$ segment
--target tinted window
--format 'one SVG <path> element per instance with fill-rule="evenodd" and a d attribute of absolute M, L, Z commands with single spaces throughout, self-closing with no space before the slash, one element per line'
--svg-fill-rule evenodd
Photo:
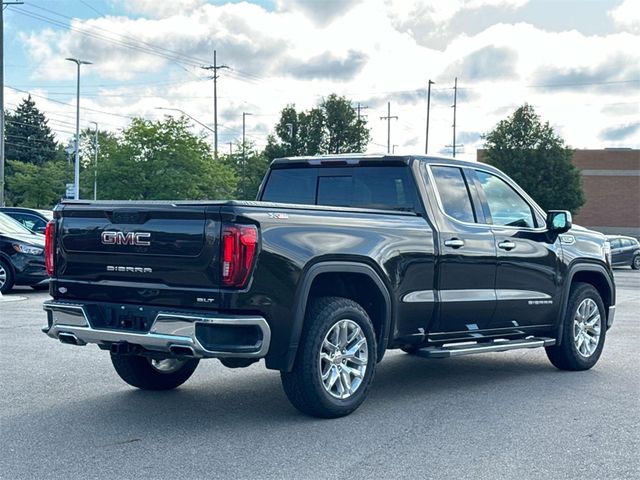
<path fill-rule="evenodd" d="M 266 185 L 262 200 L 280 202 L 365 208 L 392 209 L 407 211 L 415 210 L 417 197 L 413 180 L 407 167 L 382 166 L 378 167 L 350 167 L 321 169 L 284 169 L 272 171 Z M 295 178 L 285 173 L 295 172 Z"/>
<path fill-rule="evenodd" d="M 476 222 L 467 185 L 463 177 L 461 169 L 453 167 L 433 166 L 431 170 L 433 174 L 438 192 L 444 211 L 450 216 L 458 220 L 470 223 Z"/>
<path fill-rule="evenodd" d="M 262 197 L 263 201 L 283 203 L 304 204 L 315 204 L 316 175 L 317 169 L 311 168 L 300 168 L 298 169 L 275 169 L 270 172 Z"/>
<path fill-rule="evenodd" d="M 353 193 L 352 184 L 352 176 L 330 176 L 326 177 L 318 177 L 318 184 L 317 201 L 318 205 L 348 206 L 352 204 Z"/>
<path fill-rule="evenodd" d="M 629 239 L 622 239 L 622 246 L 625 247 L 631 247 L 635 245 L 635 243 L 633 240 Z"/>
<path fill-rule="evenodd" d="M 616 239 L 612 239 L 610 240 L 610 244 L 612 249 L 620 248 L 621 246 L 621 240 L 617 238 Z"/>
<path fill-rule="evenodd" d="M 415 210 L 415 194 L 414 185 L 406 167 L 356 167 L 344 170 L 347 175 L 339 175 L 323 176 L 321 169 L 318 184 L 317 205 L 350 206 L 362 208 L 394 209 L 401 210 Z"/>
<path fill-rule="evenodd" d="M 535 224 L 533 217 L 532 210 L 528 203 L 509 185 L 497 176 L 481 171 L 475 171 L 485 194 L 491 215 L 493 224 L 497 225 L 534 228 Z"/>

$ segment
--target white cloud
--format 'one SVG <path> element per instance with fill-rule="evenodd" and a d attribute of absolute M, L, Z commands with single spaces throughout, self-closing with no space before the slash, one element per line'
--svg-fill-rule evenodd
<path fill-rule="evenodd" d="M 614 22 L 620 27 L 636 33 L 640 33 L 640 3 L 636 0 L 624 0 L 620 5 L 608 12 L 609 16 L 613 18 Z"/>
<path fill-rule="evenodd" d="M 128 12 L 137 13 L 154 18 L 163 18 L 178 14 L 184 14 L 205 4 L 207 0 L 111 0 L 115 5 L 124 7 Z"/>
<path fill-rule="evenodd" d="M 314 23 L 320 26 L 326 26 L 335 19 L 345 14 L 356 5 L 365 0 L 324 0 L 320 1 L 304 0 L 276 0 L 275 3 L 277 10 L 283 12 L 300 12 L 312 19 Z"/>
<path fill-rule="evenodd" d="M 457 34 L 447 38 L 437 50 L 416 33 L 430 22 L 448 35 L 447 24 L 460 10 L 495 7 L 519 8 L 526 0 L 482 0 L 442 2 L 404 2 L 400 0 L 351 1 L 321 21 L 311 9 L 315 2 L 281 2 L 275 12 L 247 2 L 218 5 L 202 4 L 154 18 L 106 17 L 73 23 L 76 29 L 87 29 L 113 39 L 113 31 L 174 51 L 184 64 L 180 69 L 171 60 L 67 31 L 42 30 L 22 35 L 30 53 L 34 77 L 69 81 L 70 100 L 76 71 L 63 57 L 80 56 L 96 62 L 82 71 L 108 85 L 110 79 L 128 80 L 150 73 L 175 84 L 109 88 L 84 90 L 83 107 L 157 119 L 168 113 L 154 109 L 159 106 L 181 108 L 209 125 L 213 124 L 211 81 L 196 79 L 207 74 L 198 68 L 198 59 L 211 61 L 213 48 L 218 49 L 218 61 L 234 68 L 222 71 L 218 85 L 219 101 L 220 145 L 238 139 L 243 111 L 253 114 L 247 121 L 247 135 L 263 146 L 269 126 L 275 124 L 280 110 L 289 102 L 304 110 L 315 105 L 321 97 L 334 92 L 370 106 L 366 111 L 372 132 L 371 150 L 380 151 L 386 148 L 386 123 L 378 118 L 386 114 L 386 101 L 392 101 L 392 114 L 400 117 L 392 123 L 392 144 L 398 144 L 397 152 L 415 152 L 423 149 L 427 79 L 433 79 L 430 143 L 433 153 L 451 143 L 453 76 L 459 76 L 457 127 L 465 147 L 464 157 L 473 159 L 480 135 L 526 101 L 534 105 L 543 118 L 556 126 L 572 147 L 607 147 L 609 140 L 600 134 L 605 128 L 637 123 L 637 108 L 630 108 L 640 102 L 638 35 L 626 32 L 603 36 L 587 36 L 576 31 L 550 32 L 525 23 L 495 24 L 475 35 Z M 631 129 L 624 140 L 630 146 L 640 146 L 640 131 Z M 96 117 L 107 123 L 120 123 L 94 112 L 85 112 L 86 119 Z M 399 28 L 399 20 L 415 20 L 409 28 Z M 136 1 L 137 9 L 146 2 Z"/>

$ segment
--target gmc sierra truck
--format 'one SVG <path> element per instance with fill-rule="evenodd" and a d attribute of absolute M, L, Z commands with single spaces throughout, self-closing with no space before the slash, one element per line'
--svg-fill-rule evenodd
<path fill-rule="evenodd" d="M 52 299 L 43 304 L 49 320 L 43 332 L 63 343 L 78 345 L 94 344 L 109 352 L 115 370 L 124 381 L 137 388 L 152 390 L 174 389 L 189 379 L 201 359 L 217 358 L 228 368 L 246 367 L 263 358 L 267 368 L 279 370 L 285 394 L 298 410 L 316 417 L 337 417 L 349 414 L 363 402 L 372 383 L 376 366 L 388 349 L 401 349 L 409 354 L 432 359 L 543 346 L 551 363 L 561 370 L 587 370 L 599 360 L 615 310 L 615 290 L 608 247 L 604 235 L 572 225 L 569 211 L 544 211 L 504 173 L 485 164 L 422 156 L 359 155 L 277 159 L 271 164 L 255 201 L 147 202 L 101 201 L 67 201 L 57 206 L 46 232 L 46 259 Z"/>

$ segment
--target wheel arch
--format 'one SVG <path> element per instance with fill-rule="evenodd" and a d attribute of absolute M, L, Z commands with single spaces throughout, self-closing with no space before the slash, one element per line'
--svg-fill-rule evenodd
<path fill-rule="evenodd" d="M 574 284 L 578 282 L 590 284 L 597 290 L 601 297 L 605 307 L 605 314 L 607 317 L 607 326 L 610 326 L 609 321 L 609 307 L 615 306 L 615 289 L 613 281 L 605 266 L 598 264 L 573 264 L 569 269 L 566 276 L 563 291 L 561 307 L 559 311 L 557 337 L 558 345 L 561 342 L 564 326 L 563 320 L 565 315 L 571 289 Z"/>
<path fill-rule="evenodd" d="M 387 346 L 392 319 L 392 300 L 388 288 L 376 270 L 366 263 L 350 261 L 324 261 L 312 265 L 305 271 L 299 284 L 294 302 L 293 319 L 288 355 L 285 364 L 285 371 L 291 371 L 295 360 L 308 305 L 315 297 L 328 296 L 338 296 L 348 298 L 357 302 L 365 309 L 371 319 L 376 332 L 378 361 L 382 359 Z"/>

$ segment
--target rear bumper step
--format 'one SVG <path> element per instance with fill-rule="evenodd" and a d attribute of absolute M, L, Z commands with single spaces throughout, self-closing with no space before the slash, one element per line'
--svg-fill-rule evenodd
<path fill-rule="evenodd" d="M 476 343 L 451 344 L 440 347 L 427 347 L 417 350 L 415 355 L 427 358 L 444 358 L 490 352 L 499 352 L 518 349 L 543 347 L 555 345 L 556 340 L 552 338 L 538 337 L 530 337 L 532 338 L 513 340 L 495 340 L 490 342 Z"/>
<path fill-rule="evenodd" d="M 158 312 L 148 332 L 136 332 L 93 328 L 89 317 L 83 305 L 50 301 L 43 304 L 48 316 L 48 326 L 42 329 L 47 335 L 68 344 L 81 345 L 92 343 L 110 346 L 113 353 L 131 352 L 140 347 L 145 350 L 195 358 L 261 358 L 267 355 L 271 337 L 269 325 L 262 316 L 211 315 L 196 315 L 192 313 L 168 312 Z"/>

